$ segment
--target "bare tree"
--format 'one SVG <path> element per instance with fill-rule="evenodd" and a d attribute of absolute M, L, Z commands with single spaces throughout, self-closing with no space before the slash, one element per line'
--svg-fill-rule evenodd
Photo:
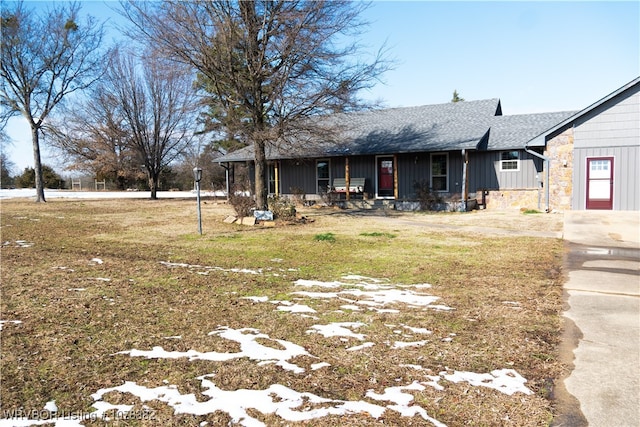
<path fill-rule="evenodd" d="M 123 128 L 121 119 L 118 114 L 118 107 L 119 101 L 111 94 L 103 90 L 102 85 L 97 84 L 83 100 L 75 103 L 69 108 L 65 109 L 61 118 L 55 121 L 54 125 L 49 127 L 48 141 L 51 146 L 56 147 L 69 165 L 68 169 L 86 172 L 93 174 L 99 179 L 108 179 L 114 181 L 119 189 L 124 189 L 126 185 L 136 178 L 140 178 L 141 171 L 140 167 L 141 163 L 135 150 L 130 147 L 128 135 Z"/>
<path fill-rule="evenodd" d="M 194 133 L 193 124 L 198 112 L 195 93 L 192 84 L 193 78 L 189 69 L 174 63 L 169 64 L 152 54 L 139 61 L 133 54 L 115 51 L 100 89 L 103 97 L 112 103 L 116 116 L 111 125 L 115 130 L 121 130 L 126 135 L 127 146 L 135 150 L 142 165 L 147 172 L 152 199 L 156 199 L 160 176 L 164 168 L 182 154 L 191 141 Z"/>
<path fill-rule="evenodd" d="M 266 179 L 266 146 L 280 141 L 293 133 L 310 116 L 359 108 L 365 103 L 357 96 L 361 90 L 372 86 L 377 78 L 389 65 L 380 54 L 367 62 L 357 38 L 364 25 L 358 18 L 365 6 L 360 2 L 332 0 L 305 1 L 280 0 L 220 1 L 166 1 L 161 3 L 131 2 L 124 5 L 125 14 L 135 26 L 137 34 L 146 37 L 168 57 L 192 66 L 201 74 L 199 83 L 210 95 L 210 125 L 225 133 L 235 135 L 247 145 L 253 144 L 255 156 L 255 196 L 257 207 L 264 210 L 267 202 Z"/>
<path fill-rule="evenodd" d="M 2 108 L 0 115 L 0 121 L 3 127 L 10 117 L 21 114 L 30 124 L 33 148 L 36 191 L 36 202 L 45 202 L 39 137 L 46 120 L 57 105 L 74 92 L 83 90 L 95 82 L 102 67 L 102 54 L 100 50 L 103 34 L 103 26 L 91 17 L 87 17 L 82 23 L 79 19 L 80 4 L 76 3 L 68 5 L 56 3 L 46 15 L 40 15 L 31 10 L 27 10 L 21 1 L 2 8 L 2 55 L 0 67 L 0 104 Z"/>

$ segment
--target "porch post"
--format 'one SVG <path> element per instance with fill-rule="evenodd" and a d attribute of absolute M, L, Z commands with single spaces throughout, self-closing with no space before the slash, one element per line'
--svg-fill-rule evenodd
<path fill-rule="evenodd" d="M 397 200 L 399 199 L 398 176 L 398 158 L 397 154 L 394 154 L 393 157 L 393 175 L 394 195 L 394 199 Z"/>
<path fill-rule="evenodd" d="M 275 196 L 278 197 L 279 195 L 279 161 L 275 161 L 274 165 L 275 191 Z"/>
<path fill-rule="evenodd" d="M 346 191 L 345 196 L 347 201 L 351 200 L 350 199 L 350 178 L 349 161 L 349 157 L 345 157 L 345 179 Z"/>
<path fill-rule="evenodd" d="M 462 181 L 462 199 L 465 212 L 467 207 L 468 191 L 468 150 L 462 149 L 463 162 Z"/>
<path fill-rule="evenodd" d="M 230 183 L 230 168 L 232 167 L 230 163 L 226 164 L 220 163 L 220 164 L 225 170 L 225 178 L 226 184 L 225 188 L 227 202 L 229 200 L 230 194 L 229 196 L 231 184 Z"/>

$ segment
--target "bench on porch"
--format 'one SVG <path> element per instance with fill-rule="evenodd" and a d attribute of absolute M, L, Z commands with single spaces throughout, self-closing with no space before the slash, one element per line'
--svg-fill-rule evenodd
<path fill-rule="evenodd" d="M 349 184 L 349 193 L 360 194 L 364 193 L 365 182 L 365 178 L 351 178 Z M 337 193 L 347 193 L 346 182 L 346 178 L 334 178 L 331 188 L 331 191 Z"/>

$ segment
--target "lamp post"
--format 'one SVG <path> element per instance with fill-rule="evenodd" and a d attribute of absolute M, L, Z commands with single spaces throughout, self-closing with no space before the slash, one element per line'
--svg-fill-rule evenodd
<path fill-rule="evenodd" d="M 202 168 L 196 167 L 193 170 L 194 177 L 196 185 L 197 199 L 197 207 L 198 227 L 198 231 L 201 236 L 202 234 L 201 209 L 200 200 L 200 182 L 202 178 Z"/>

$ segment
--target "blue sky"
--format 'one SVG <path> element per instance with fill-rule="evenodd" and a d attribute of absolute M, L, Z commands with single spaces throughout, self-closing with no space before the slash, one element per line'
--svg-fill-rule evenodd
<path fill-rule="evenodd" d="M 640 75 L 640 1 L 630 1 L 493 2 L 481 1 L 374 1 L 362 18 L 372 22 L 363 42 L 375 50 L 385 42 L 391 56 L 397 61 L 395 69 L 383 75 L 384 84 L 377 85 L 366 97 L 381 100 L 389 107 L 412 106 L 450 102 L 454 89 L 466 100 L 501 98 L 504 115 L 556 111 L 581 110 Z M 14 144 L 4 148 L 19 171 L 33 164 L 30 135 L 24 119 L 18 117 L 7 130 Z M 117 17 L 104 2 L 84 1 L 82 10 L 99 18 Z M 45 149 L 43 159 L 44 164 L 55 164 L 55 160 Z"/>

